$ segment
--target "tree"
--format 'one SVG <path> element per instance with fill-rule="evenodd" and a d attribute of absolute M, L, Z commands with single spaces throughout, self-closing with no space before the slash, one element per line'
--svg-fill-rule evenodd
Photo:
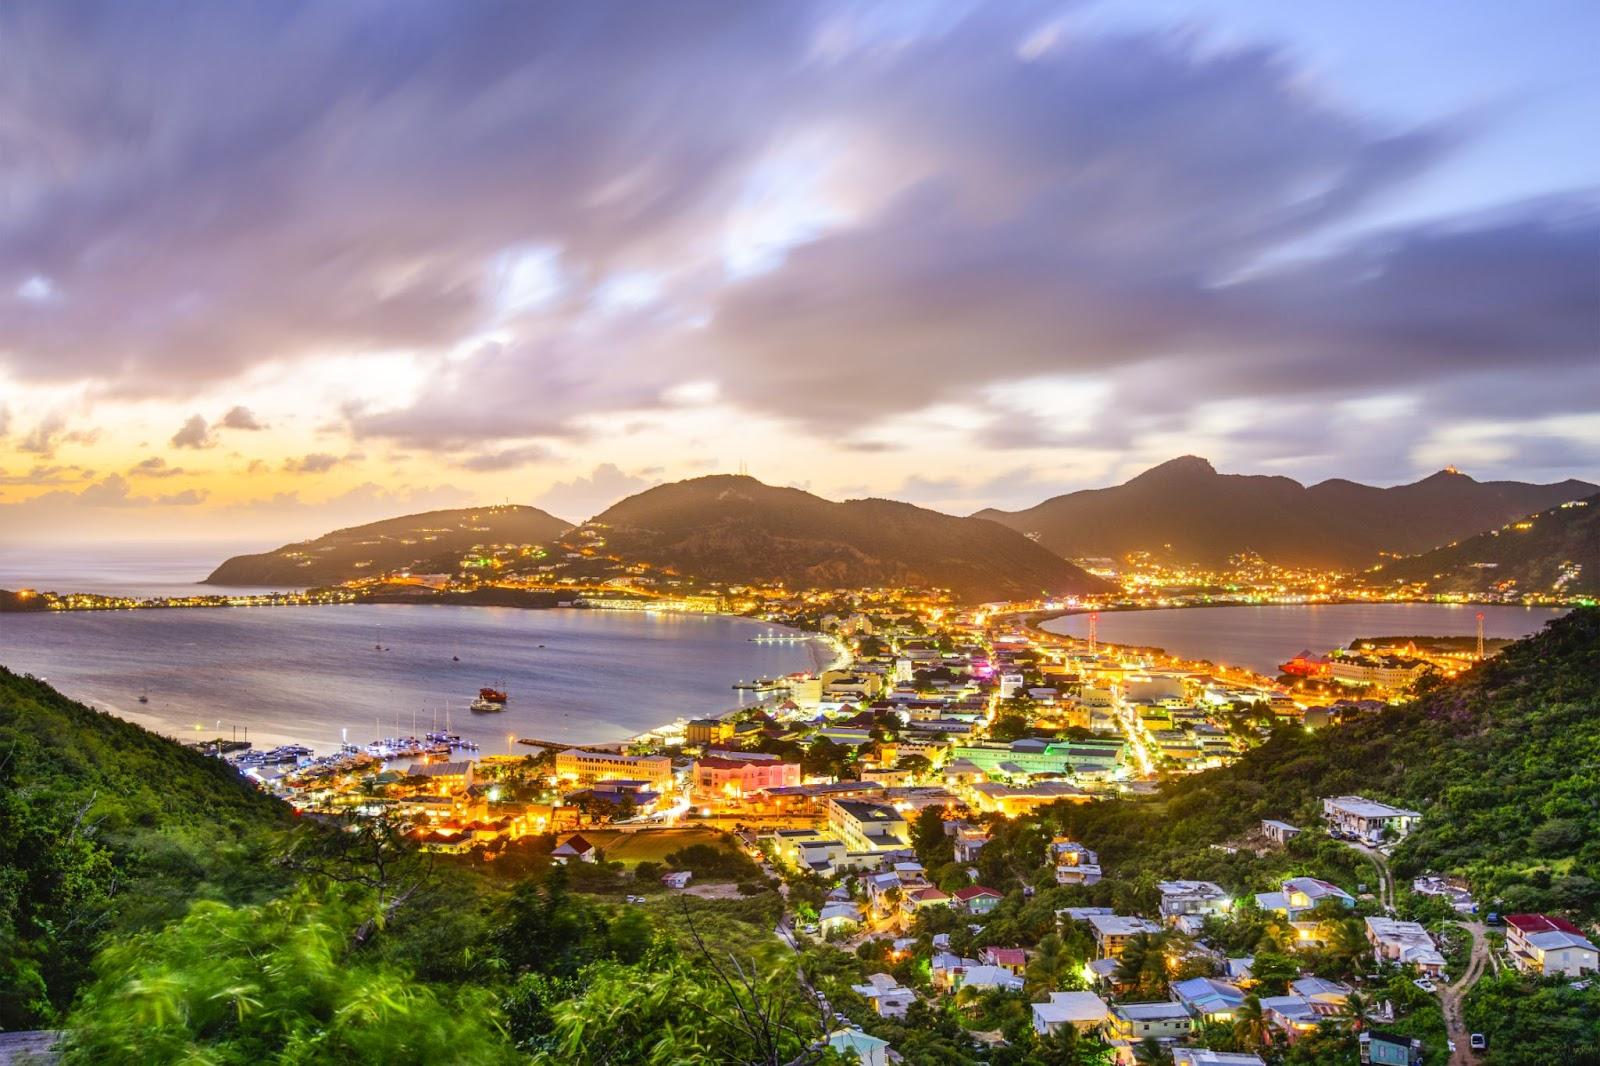
<path fill-rule="evenodd" d="M 929 871 L 954 861 L 954 845 L 952 839 L 946 834 L 942 808 L 929 806 L 919 812 L 911 827 L 911 837 L 919 861 Z"/>
<path fill-rule="evenodd" d="M 1367 1015 L 1371 1009 L 1371 1005 L 1361 993 L 1352 991 L 1347 997 L 1342 1006 L 1341 1015 L 1349 1019 L 1349 1026 L 1352 1031 L 1359 1032 L 1365 1027 Z"/>
<path fill-rule="evenodd" d="M 358 945 L 383 928 L 401 908 L 418 901 L 432 885 L 434 872 L 432 857 L 420 852 L 406 836 L 406 825 L 387 806 L 370 816 L 343 815 L 334 822 L 335 831 L 325 831 L 323 827 L 311 827 L 297 836 L 279 860 L 284 867 L 315 878 L 368 889 L 372 912 L 351 934 Z"/>
<path fill-rule="evenodd" d="M 1235 1035 L 1241 1044 L 1247 1047 L 1258 1047 L 1267 1042 L 1270 1034 L 1270 1028 L 1259 997 L 1252 994 L 1247 995 L 1235 1013 L 1233 1027 Z"/>
<path fill-rule="evenodd" d="M 1167 957 L 1167 939 L 1163 934 L 1139 933 L 1129 938 L 1125 944 L 1116 969 L 1117 983 L 1138 987 L 1141 993 L 1154 996 L 1165 995 L 1168 986 Z"/>
<path fill-rule="evenodd" d="M 470 985 L 447 991 L 419 982 L 410 972 L 359 952 L 352 929 L 370 920 L 371 905 L 366 888 L 339 887 L 325 891 L 306 889 L 264 905 L 236 908 L 213 902 L 196 902 L 187 917 L 161 930 L 111 944 L 96 962 L 97 976 L 71 1017 L 67 1063 L 140 1065 L 180 1062 L 425 1063 L 501 1063 L 514 1058 L 491 995 Z"/>

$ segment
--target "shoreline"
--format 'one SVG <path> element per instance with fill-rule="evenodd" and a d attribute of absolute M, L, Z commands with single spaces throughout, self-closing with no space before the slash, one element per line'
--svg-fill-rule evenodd
<path fill-rule="evenodd" d="M 1147 613 L 1210 609 L 1266 608 L 1300 610 L 1317 607 L 1454 607 L 1477 610 L 1487 607 L 1526 611 L 1545 611 L 1564 612 L 1554 617 L 1563 617 L 1566 613 L 1580 608 L 1578 604 L 1536 604 L 1480 603 L 1432 600 L 1373 601 L 1355 599 L 1298 603 L 1257 603 L 1237 602 L 1156 606 L 1119 605 L 1105 608 L 1076 607 L 1050 611 L 1030 612 L 1019 617 L 1022 626 L 1032 634 L 1079 645 L 1087 645 L 1087 638 L 1045 629 L 1045 623 L 1056 619 L 1094 613 Z M 1209 664 L 1214 667 L 1248 673 L 1272 681 L 1272 677 L 1253 667 L 1210 658 L 1179 655 L 1162 646 L 1126 643 L 1099 638 L 1096 643 L 1101 647 L 1121 649 L 1136 653 L 1151 653 L 1174 660 Z M 1350 639 L 1373 639 L 1369 634 Z M 1452 634 L 1427 634 L 1436 637 L 1448 637 Z"/>
<path fill-rule="evenodd" d="M 845 644 L 836 637 L 816 631 L 804 630 L 746 615 L 723 612 L 661 608 L 651 611 L 590 606 L 539 606 L 501 603 L 453 603 L 435 599 L 400 598 L 278 605 L 310 607 L 393 606 L 507 607 L 519 610 L 555 610 L 584 611 L 625 616 L 649 613 L 750 623 L 798 637 L 808 650 L 810 663 L 789 671 L 819 674 L 826 670 L 847 668 L 853 660 Z M 74 695 L 63 691 L 67 698 L 190 748 L 218 738 L 175 729 L 165 717 L 116 699 L 97 698 L 91 694 Z M 683 715 L 641 730 L 601 741 L 579 738 L 561 742 L 567 747 L 620 751 L 645 738 L 673 731 L 689 719 Z M 336 751 L 268 726 L 261 726 L 272 740 L 255 741 L 255 751 L 296 744 L 311 748 L 317 758 L 329 757 Z M 711 711 L 693 713 L 692 717 L 724 718 L 759 707 L 771 707 L 788 696 L 786 691 L 764 699 Z M 19 613 L 58 615 L 78 613 L 103 614 L 135 608 L 110 608 L 34 610 Z M 750 636 L 740 635 L 740 642 L 754 639 Z M 819 654 L 817 645 L 828 648 Z M 514 747 L 507 755 L 517 755 Z"/>

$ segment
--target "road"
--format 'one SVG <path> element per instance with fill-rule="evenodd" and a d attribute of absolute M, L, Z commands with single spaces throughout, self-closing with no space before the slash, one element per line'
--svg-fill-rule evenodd
<path fill-rule="evenodd" d="M 1379 901 L 1388 913 L 1393 914 L 1395 910 L 1395 899 L 1393 879 L 1384 856 L 1374 848 L 1358 842 L 1345 841 L 1346 845 L 1371 859 L 1377 868 L 1379 881 L 1378 892 Z"/>
<path fill-rule="evenodd" d="M 1461 922 L 1462 927 L 1468 930 L 1473 940 L 1470 958 L 1465 972 L 1441 991 L 1441 1002 L 1448 1034 L 1456 1048 L 1449 1058 L 1449 1066 L 1472 1066 L 1478 1059 L 1469 1046 L 1469 1034 L 1462 1017 L 1462 1001 L 1466 993 L 1483 974 L 1489 959 L 1488 944 L 1485 925 L 1478 922 Z"/>

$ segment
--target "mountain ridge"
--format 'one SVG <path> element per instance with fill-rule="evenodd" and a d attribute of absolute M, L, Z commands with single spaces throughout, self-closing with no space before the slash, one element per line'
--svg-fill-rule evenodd
<path fill-rule="evenodd" d="M 431 573 L 437 567 L 454 570 L 460 555 L 483 543 L 549 543 L 574 525 L 532 506 L 507 504 L 472 508 L 443 509 L 396 517 L 334 530 L 312 539 L 287 544 L 267 552 L 234 556 L 224 561 L 204 580 L 204 584 L 246 586 L 312 586 L 338 583 L 366 572 L 375 574 L 414 566 Z"/>
<path fill-rule="evenodd" d="M 1121 557 L 1136 550 L 1164 554 L 1184 563 L 1217 564 L 1234 554 L 1252 551 L 1275 563 L 1338 568 L 1370 566 L 1385 553 L 1410 556 L 1600 490 L 1575 478 L 1545 486 L 1505 481 L 1480 482 L 1449 467 L 1416 482 L 1383 488 L 1335 477 L 1307 486 L 1286 476 L 1224 474 L 1200 456 L 1182 456 L 1148 469 L 1120 485 L 1061 494 L 1024 510 L 982 509 L 973 515 L 1011 526 L 1066 558 Z"/>
<path fill-rule="evenodd" d="M 947 588 L 965 600 L 1032 599 L 1040 596 L 1099 591 L 1105 584 L 998 523 L 949 515 L 899 501 L 876 498 L 830 501 L 800 489 L 770 486 L 744 475 L 713 475 L 653 487 L 621 501 L 578 528 L 599 530 L 610 552 L 706 579 L 735 584 L 780 581 L 791 587 L 915 585 Z"/>

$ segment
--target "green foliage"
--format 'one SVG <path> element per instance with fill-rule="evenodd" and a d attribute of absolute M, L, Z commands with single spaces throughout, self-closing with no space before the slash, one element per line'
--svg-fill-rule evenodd
<path fill-rule="evenodd" d="M 733 847 L 699 843 L 674 851 L 666 856 L 666 864 L 674 869 L 691 871 L 696 879 L 704 881 L 749 881 L 763 878 L 760 869 L 747 855 Z"/>
<path fill-rule="evenodd" d="M 1467 996 L 1462 1014 L 1468 1029 L 1486 1034 L 1489 1046 L 1485 1061 L 1492 1066 L 1542 1066 L 1547 1063 L 1600 1061 L 1600 981 L 1590 981 L 1584 989 L 1575 988 L 1567 979 L 1536 980 L 1507 970 L 1480 980 Z"/>
<path fill-rule="evenodd" d="M 1400 879 L 1425 871 L 1464 873 L 1486 903 L 1498 910 L 1566 910 L 1583 919 L 1600 916 L 1600 683 L 1600 609 L 1580 608 L 1461 678 L 1405 705 L 1314 732 L 1281 725 L 1266 742 L 1226 769 L 1169 780 L 1153 798 L 1058 806 L 1048 812 L 1048 828 L 1091 842 L 1118 880 L 1135 880 L 1143 873 L 1214 880 L 1234 892 L 1262 888 L 1280 875 L 1311 872 L 1345 884 L 1376 880 L 1364 857 L 1316 832 L 1302 833 L 1286 850 L 1258 858 L 1246 850 L 1231 854 L 1210 849 L 1211 844 L 1239 837 L 1270 817 L 1314 827 L 1321 796 L 1355 792 L 1400 803 L 1423 812 L 1423 822 L 1398 847 L 1390 865 Z"/>
<path fill-rule="evenodd" d="M 490 995 L 468 986 L 451 990 L 423 983 L 405 970 L 363 957 L 349 946 L 363 910 L 350 899 L 302 892 L 264 905 L 236 907 L 215 903 L 196 903 L 188 917 L 159 932 L 141 933 L 111 945 L 96 962 L 96 977 L 73 1016 L 67 1063 L 150 1064 L 205 1061 L 211 1063 L 488 1063 L 509 1061 L 511 1052 Z"/>
<path fill-rule="evenodd" d="M 930 806 L 920 811 L 911 825 L 911 838 L 919 861 L 929 872 L 954 862 L 954 842 L 945 832 L 943 813 L 940 808 Z"/>
<path fill-rule="evenodd" d="M 230 767 L 123 721 L 74 703 L 42 683 L 0 669 L 0 1028 L 29 1028 L 57 1024 L 87 972 L 95 947 L 105 935 L 151 927 L 180 914 L 189 899 L 250 900 L 282 886 L 286 879 L 267 860 L 271 840 L 286 823 L 287 809 L 240 780 Z"/>

